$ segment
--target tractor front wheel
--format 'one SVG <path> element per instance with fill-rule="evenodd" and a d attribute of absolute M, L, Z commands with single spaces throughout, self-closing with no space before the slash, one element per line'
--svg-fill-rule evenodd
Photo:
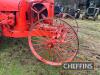
<path fill-rule="evenodd" d="M 79 48 L 79 44 L 78 37 L 75 31 L 71 26 L 71 25 L 64 21 L 60 19 L 47 19 L 49 18 L 38 21 L 35 25 L 31 26 L 29 33 L 28 40 L 30 48 L 32 52 L 36 57 L 38 59 L 46 64 L 52 65 L 55 66 L 59 66 L 65 63 L 66 62 L 71 62 L 74 58 L 76 55 Z M 37 29 L 41 31 L 45 31 L 41 33 L 42 32 L 37 32 L 34 34 L 37 34 L 37 36 L 33 36 L 30 34 L 34 31 L 32 30 L 37 30 Z M 44 35 L 47 34 L 47 36 Z M 48 32 L 49 34 L 46 33 Z"/>

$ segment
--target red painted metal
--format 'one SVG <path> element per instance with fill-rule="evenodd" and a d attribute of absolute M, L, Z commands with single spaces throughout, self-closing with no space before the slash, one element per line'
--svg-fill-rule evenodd
<path fill-rule="evenodd" d="M 10 13 L 6 12 L 4 13 L 0 13 L 0 21 L 2 25 L 8 25 L 13 26 L 14 24 L 15 17 L 13 13 Z"/>
<path fill-rule="evenodd" d="M 43 5 L 47 11 L 46 13 L 49 14 L 45 17 L 53 17 L 54 15 L 54 0 L 0 0 L 0 17 L 2 16 L 2 18 L 0 18 L 0 26 L 1 24 L 2 26 L 2 32 L 4 36 L 9 37 L 16 37 L 14 38 L 26 37 L 28 36 L 28 32 L 30 27 L 33 23 L 37 21 L 37 19 L 36 21 L 34 17 L 33 17 L 32 16 L 34 15 L 31 13 L 31 11 L 32 5 L 39 4 Z M 14 19 L 15 18 L 8 20 L 8 17 L 7 19 L 9 13 L 11 13 L 10 16 L 11 14 L 16 18 Z M 41 13 L 38 14 L 42 15 L 42 10 L 43 12 L 42 8 L 41 10 L 39 10 Z M 6 23 L 5 26 L 3 23 L 5 22 Z M 34 22 L 31 22 L 31 20 L 32 19 L 34 20 L 32 20 Z M 10 25 L 8 24 L 7 23 L 8 23 L 9 20 Z M 32 18 L 31 18 L 29 17 L 31 16 L 32 17 Z M 6 25 L 6 24 L 8 25 L 6 27 Z M 43 18 L 45 18 L 44 16 Z M 12 24 L 13 26 L 11 26 Z M 14 25 L 13 24 L 14 22 Z"/>
<path fill-rule="evenodd" d="M 18 11 L 19 7 L 18 9 L 19 5 L 19 4 L 21 0 L 0 0 L 0 11 Z"/>
<path fill-rule="evenodd" d="M 45 63 L 51 65 L 57 66 L 58 65 L 62 65 L 64 61 L 65 62 L 69 62 L 72 61 L 72 60 L 75 56 L 77 52 L 78 48 L 78 40 L 76 33 L 72 27 L 67 23 L 62 21 L 63 20 L 55 21 L 59 19 L 48 19 L 54 17 L 54 0 L 0 0 L 0 27 L 2 30 L 2 35 L 6 37 L 20 38 L 27 37 L 28 37 L 29 45 L 33 54 L 40 60 Z M 37 47 L 39 51 L 40 50 L 39 48 L 43 46 L 44 44 L 44 48 L 40 48 L 43 49 L 44 53 L 49 53 L 47 54 L 51 56 L 50 57 L 58 55 L 58 57 L 56 57 L 55 61 L 50 59 L 46 59 L 44 56 L 40 56 L 36 51 Z M 39 39 L 33 43 L 32 44 L 32 37 L 38 37 Z M 69 46 L 70 44 L 70 50 L 72 50 L 68 53 L 65 53 L 68 52 L 68 48 L 64 49 L 67 46 Z M 61 49 L 67 52 L 58 53 L 61 50 L 59 49 Z M 39 47 L 33 46 L 35 45 L 34 43 L 37 42 Z M 63 44 L 66 46 L 63 48 L 61 48 L 60 45 L 61 45 Z M 63 57 L 59 54 L 62 54 L 65 57 Z M 52 52 L 52 49 L 54 49 L 54 51 Z M 56 53 L 54 54 L 56 55 L 52 54 L 52 53 Z M 60 59 L 57 58 L 59 57 Z M 71 36 L 68 36 L 69 35 Z M 45 50 L 47 51 L 44 51 Z"/>

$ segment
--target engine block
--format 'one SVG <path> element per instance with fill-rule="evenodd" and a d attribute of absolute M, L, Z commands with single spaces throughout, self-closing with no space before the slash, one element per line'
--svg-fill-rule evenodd
<path fill-rule="evenodd" d="M 7 25 L 14 26 L 15 22 L 14 19 L 15 21 L 15 17 L 14 13 L 10 12 L 0 12 L 0 24 L 3 25 Z"/>
<path fill-rule="evenodd" d="M 49 17 L 47 18 L 52 18 L 54 15 L 54 0 L 49 0 L 51 1 L 45 0 L 15 0 L 17 1 L 13 0 L 0 0 L 0 25 L 2 29 L 2 34 L 7 37 L 16 37 L 18 38 L 23 37 L 27 37 L 28 35 L 29 27 L 30 29 L 31 25 L 38 21 L 38 20 L 43 19 Z"/>

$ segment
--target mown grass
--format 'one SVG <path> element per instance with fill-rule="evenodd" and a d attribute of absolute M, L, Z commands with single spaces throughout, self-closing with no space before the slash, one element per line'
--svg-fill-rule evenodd
<path fill-rule="evenodd" d="M 56 74 L 54 75 L 59 75 L 59 70 L 62 69 L 58 67 L 54 67 L 47 65 L 44 64 L 38 60 L 32 55 L 27 43 L 27 39 L 19 39 L 3 38 L 3 41 L 1 46 L 0 47 L 1 47 L 0 52 L 0 75 L 52 75 Z"/>
<path fill-rule="evenodd" d="M 71 70 L 64 70 L 62 66 L 58 67 L 54 67 L 52 66 L 46 65 L 35 58 L 35 56 L 33 56 L 29 48 L 28 44 L 27 39 L 20 39 L 8 38 L 0 37 L 0 40 L 2 40 L 0 44 L 0 75 L 100 75 L 100 70 L 99 68 L 95 68 L 95 70 L 87 71 L 83 71 L 79 70 L 81 71 Z M 82 44 L 86 41 L 85 40 L 84 36 L 89 34 L 89 36 L 96 37 L 94 38 L 100 39 L 100 22 L 98 21 L 95 22 L 90 20 L 86 20 L 82 21 L 83 20 L 78 20 L 79 26 L 81 27 L 81 31 L 80 29 L 79 32 L 80 44 Z M 83 54 L 78 54 L 75 60 L 74 61 L 80 60 L 81 61 L 87 61 L 87 56 L 81 55 Z M 81 46 L 80 49 L 81 51 Z"/>

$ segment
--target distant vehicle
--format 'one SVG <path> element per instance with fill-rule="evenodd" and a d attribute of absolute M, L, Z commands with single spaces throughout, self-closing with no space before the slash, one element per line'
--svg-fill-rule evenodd
<path fill-rule="evenodd" d="M 80 9 L 77 9 L 66 7 L 65 8 L 64 12 L 77 19 L 80 18 L 80 12 L 81 14 Z"/>
<path fill-rule="evenodd" d="M 94 21 L 97 19 L 98 19 L 99 11 L 100 11 L 99 8 L 97 8 L 95 3 L 92 1 L 91 0 L 90 5 L 85 12 L 82 17 L 82 21 L 84 19 L 89 19 L 87 18 L 92 17 Z"/>
<path fill-rule="evenodd" d="M 61 8 L 59 6 L 55 6 L 54 10 L 55 8 L 54 14 L 56 15 L 61 13 Z"/>

